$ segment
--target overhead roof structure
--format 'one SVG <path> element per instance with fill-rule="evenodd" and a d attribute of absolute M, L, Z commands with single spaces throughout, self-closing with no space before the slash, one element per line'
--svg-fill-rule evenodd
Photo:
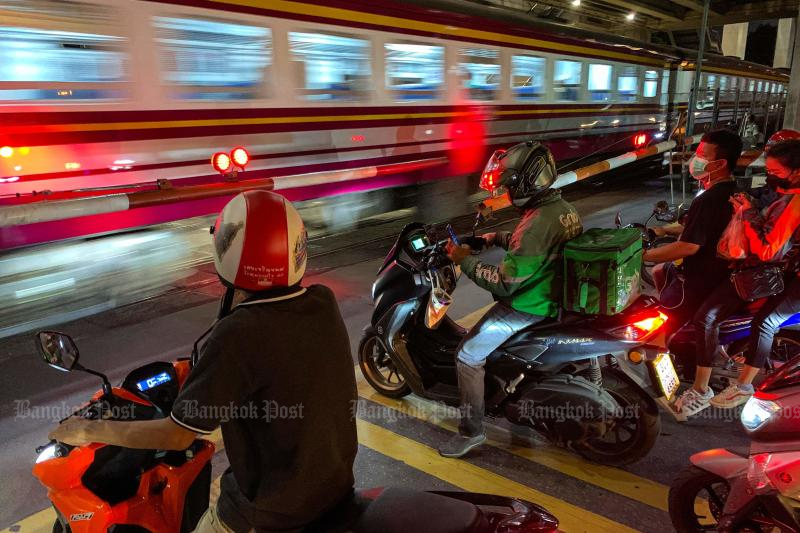
<path fill-rule="evenodd" d="M 489 0 L 470 0 L 477 3 L 503 6 L 517 10 L 525 11 L 532 16 L 569 24 L 584 28 L 617 33 L 626 32 L 626 28 L 655 31 L 668 31 L 698 29 L 702 24 L 703 0 Z M 800 9 L 800 0 L 712 0 L 709 15 L 709 27 L 727 24 L 769 19 L 796 18 Z M 598 22 L 605 25 L 598 28 Z"/>

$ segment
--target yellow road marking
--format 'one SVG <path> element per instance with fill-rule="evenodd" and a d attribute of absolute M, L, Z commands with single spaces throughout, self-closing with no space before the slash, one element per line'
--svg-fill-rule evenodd
<path fill-rule="evenodd" d="M 490 425 L 490 434 L 487 443 L 492 446 L 595 486 L 645 504 L 662 511 L 668 511 L 667 503 L 668 487 L 664 485 L 617 468 L 600 465 L 586 461 L 571 453 L 547 444 L 535 447 L 514 444 L 514 436 L 505 429 Z M 453 432 L 458 430 L 453 422 L 439 418 L 440 409 L 436 409 L 431 402 L 412 396 L 399 400 L 384 397 L 372 389 L 359 373 L 358 390 L 360 397 L 399 411 L 404 415 L 412 416 Z"/>
<path fill-rule="evenodd" d="M 377 452 L 467 491 L 496 494 L 520 498 L 543 506 L 559 519 L 561 530 L 568 532 L 612 532 L 616 533 L 636 531 L 624 525 L 573 505 L 487 470 L 463 461 L 443 458 L 432 448 L 358 418 L 357 423 L 360 443 Z"/>

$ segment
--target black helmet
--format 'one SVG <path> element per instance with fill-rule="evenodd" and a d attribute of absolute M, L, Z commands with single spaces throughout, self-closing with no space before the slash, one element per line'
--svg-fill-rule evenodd
<path fill-rule="evenodd" d="M 491 175 L 493 183 L 506 188 L 513 204 L 519 208 L 525 208 L 543 195 L 553 184 L 557 177 L 557 173 L 554 159 L 549 149 L 537 141 L 529 141 L 515 145 L 505 151 L 500 150 L 496 151 L 490 160 L 484 172 L 484 176 Z"/>

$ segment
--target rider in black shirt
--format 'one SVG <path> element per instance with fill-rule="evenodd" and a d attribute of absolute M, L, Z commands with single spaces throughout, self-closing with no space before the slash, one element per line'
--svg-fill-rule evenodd
<path fill-rule="evenodd" d="M 668 277 L 672 280 L 661 292 L 662 304 L 669 309 L 668 333 L 674 333 L 691 320 L 695 320 L 703 336 L 698 343 L 698 365 L 694 385 L 682 394 L 675 403 L 675 409 L 684 416 L 690 416 L 708 407 L 713 394 L 708 385 L 711 372 L 703 346 L 710 343 L 714 330 L 718 331 L 718 318 L 726 315 L 729 308 L 737 309 L 740 303 L 726 300 L 723 308 L 711 312 L 705 306 L 716 289 L 722 284 L 729 284 L 729 267 L 727 262 L 717 257 L 717 244 L 734 214 L 729 199 L 735 191 L 733 172 L 742 149 L 742 140 L 733 132 L 723 129 L 706 132 L 689 164 L 692 176 L 700 182 L 704 190 L 692 203 L 687 218 L 687 223 L 677 242 L 646 251 L 644 257 L 645 261 L 660 262 L 683 260 L 680 275 L 674 267 L 669 270 Z M 707 321 L 713 318 L 713 324 Z"/>
<path fill-rule="evenodd" d="M 54 432 L 54 438 L 70 444 L 98 442 L 133 448 L 183 450 L 200 434 L 207 434 L 220 426 L 230 466 L 222 476 L 219 503 L 209 508 L 195 532 L 297 531 L 351 495 L 354 482 L 352 468 L 357 449 L 357 436 L 352 411 L 357 395 L 348 335 L 332 291 L 318 284 L 305 288 L 300 285 L 306 266 L 306 233 L 300 215 L 286 199 L 271 192 L 249 191 L 232 199 L 217 219 L 214 231 L 215 266 L 222 282 L 234 293 L 232 310 L 216 323 L 181 391 L 168 418 L 150 421 L 92 421 L 72 417 Z"/>

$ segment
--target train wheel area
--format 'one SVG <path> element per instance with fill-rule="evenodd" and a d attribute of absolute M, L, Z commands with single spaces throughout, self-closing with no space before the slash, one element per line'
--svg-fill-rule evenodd
<path fill-rule="evenodd" d="M 463 490 L 494 493 L 521 498 L 543 505 L 560 519 L 562 531 L 634 531 L 659 532 L 668 530 L 667 490 L 673 474 L 682 468 L 690 454 L 709 448 L 748 444 L 734 417 L 717 412 L 682 425 L 664 416 L 656 446 L 646 458 L 620 469 L 591 463 L 566 450 L 549 445 L 538 433 L 489 419 L 489 441 L 462 461 L 442 458 L 435 449 L 456 430 L 453 409 L 411 395 L 397 400 L 377 394 L 369 385 L 356 365 L 357 344 L 372 312 L 371 283 L 398 229 L 415 215 L 405 209 L 377 218 L 353 232 L 312 238 L 307 283 L 322 283 L 334 289 L 350 336 L 358 382 L 359 403 L 354 407 L 359 433 L 359 452 L 356 463 L 356 486 L 403 486 L 431 490 Z M 194 274 L 166 284 L 137 301 L 113 308 L 96 309 L 91 315 L 71 317 L 65 313 L 54 328 L 68 333 L 79 342 L 84 360 L 117 382 L 129 369 L 151 359 L 168 360 L 187 353 L 196 336 L 204 330 L 215 314 L 221 290 L 212 268 L 194 246 L 189 248 L 195 259 L 176 255 L 157 270 Z M 1 430 L 6 444 L 0 460 L 0 470 L 16 482 L 0 486 L 0 527 L 19 533 L 51 531 L 53 517 L 44 490 L 30 474 L 35 448 L 53 425 L 52 410 L 59 406 L 76 405 L 98 385 L 90 376 L 75 374 L 66 379 L 43 367 L 31 350 L 30 332 L 13 334 L 0 341 L 0 373 L 5 384 Z M 630 221 L 646 220 L 658 200 L 668 198 L 669 190 L 659 181 L 600 184 L 566 194 L 583 216 L 586 227 L 613 227 L 617 212 Z M 488 294 L 462 278 L 449 313 L 469 327 L 491 302 Z M 160 245 L 165 251 L 187 246 L 186 242 L 208 241 L 207 220 L 198 225 L 170 226 Z M 129 280 L 114 273 L 92 272 L 97 282 L 124 288 L 123 282 L 146 276 L 148 271 L 132 269 Z M 223 450 L 214 455 L 212 497 L 218 489 L 219 476 L 228 464 Z M 486 225 L 502 229 L 514 226 L 513 214 L 500 213 Z M 124 239 L 146 239 L 147 232 L 122 235 Z M 63 294 L 70 288 L 54 277 L 46 283 L 62 283 Z M 88 249 L 79 247 L 72 254 L 86 255 Z M 219 432 L 211 436 L 222 448 Z M 467 228 L 467 214 L 458 219 Z"/>

